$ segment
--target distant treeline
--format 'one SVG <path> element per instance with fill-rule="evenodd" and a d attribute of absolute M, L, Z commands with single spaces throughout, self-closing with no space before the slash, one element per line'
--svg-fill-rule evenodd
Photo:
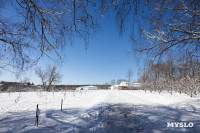
<path fill-rule="evenodd" d="M 11 82 L 6 82 L 2 81 L 1 83 L 0 81 L 0 91 L 5 92 L 17 92 L 32 91 L 43 90 L 43 87 L 40 85 L 34 85 L 34 84 L 29 82 L 27 83 Z M 83 86 L 89 86 L 87 85 L 52 85 L 50 89 L 50 91 L 68 90 L 74 90 L 78 87 Z M 98 89 L 109 89 L 110 85 L 93 85 L 98 87 Z"/>

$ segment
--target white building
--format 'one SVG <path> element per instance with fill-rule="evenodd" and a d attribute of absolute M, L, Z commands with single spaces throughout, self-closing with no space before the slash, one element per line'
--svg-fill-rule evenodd
<path fill-rule="evenodd" d="M 95 90 L 99 89 L 95 86 L 81 86 L 77 88 L 75 89 L 77 90 Z"/>
<path fill-rule="evenodd" d="M 127 82 L 123 81 L 118 85 L 123 87 L 124 86 L 128 86 L 132 84 L 132 83 Z"/>
<path fill-rule="evenodd" d="M 113 85 L 110 87 L 112 91 L 113 90 L 130 90 L 139 89 L 141 87 L 141 83 L 136 83 L 124 82 L 125 81 L 122 82 L 118 85 Z"/>

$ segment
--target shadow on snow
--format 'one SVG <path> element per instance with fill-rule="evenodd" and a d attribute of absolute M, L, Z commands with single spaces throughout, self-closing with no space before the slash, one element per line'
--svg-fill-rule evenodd
<path fill-rule="evenodd" d="M 1 116 L 0 123 L 0 132 L 24 132 L 28 133 L 43 132 L 96 132 L 116 133 L 127 132 L 125 133 L 132 132 L 130 133 L 139 132 L 154 132 L 158 131 L 167 132 L 198 132 L 200 128 L 200 120 L 199 113 L 196 108 L 190 105 L 190 110 L 173 108 L 166 106 L 152 106 L 142 105 L 120 104 L 102 104 L 99 106 L 88 109 L 82 109 L 74 108 L 64 109 L 62 113 L 60 110 L 49 110 L 41 114 L 39 121 L 39 127 L 34 127 L 35 117 L 34 118 L 35 112 L 16 112 L 6 116 Z M 167 127 L 167 122 L 181 122 L 184 117 L 187 123 L 192 122 L 194 123 L 194 127 L 182 128 L 171 127 Z"/>

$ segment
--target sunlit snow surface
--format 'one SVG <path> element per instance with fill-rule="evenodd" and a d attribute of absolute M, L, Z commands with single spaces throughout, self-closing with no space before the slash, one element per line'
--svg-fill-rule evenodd
<path fill-rule="evenodd" d="M 200 132 L 200 97 L 198 96 L 194 98 L 189 97 L 188 95 L 175 93 L 171 95 L 166 92 L 161 92 L 161 95 L 154 91 L 153 93 L 136 90 L 132 91 L 106 90 L 91 90 L 89 91 L 73 91 L 51 92 L 34 92 L 0 93 L 0 132 L 25 132 L 29 133 L 33 132 L 37 133 L 46 132 L 46 133 L 53 132 L 61 132 L 65 133 L 72 132 L 81 132 L 118 133 L 122 132 L 126 133 L 131 132 L 144 132 L 148 133 L 153 132 L 157 133 L 162 132 Z M 167 127 L 167 122 L 193 122 L 194 127 Z M 41 111 L 39 122 L 39 126 L 35 127 L 35 112 L 37 103 Z M 61 113 L 61 99 L 63 99 L 63 110 Z"/>

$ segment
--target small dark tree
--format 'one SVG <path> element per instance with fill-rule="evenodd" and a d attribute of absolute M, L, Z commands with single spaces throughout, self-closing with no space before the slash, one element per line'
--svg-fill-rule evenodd
<path fill-rule="evenodd" d="M 61 81 L 62 77 L 62 75 L 61 75 L 56 71 L 56 67 L 54 66 L 53 68 L 50 64 L 46 69 L 46 70 L 43 71 L 41 68 L 36 69 L 36 73 L 41 80 L 42 82 L 43 89 L 47 91 L 50 91 L 50 87 L 53 85 L 51 84 L 58 83 Z"/>

